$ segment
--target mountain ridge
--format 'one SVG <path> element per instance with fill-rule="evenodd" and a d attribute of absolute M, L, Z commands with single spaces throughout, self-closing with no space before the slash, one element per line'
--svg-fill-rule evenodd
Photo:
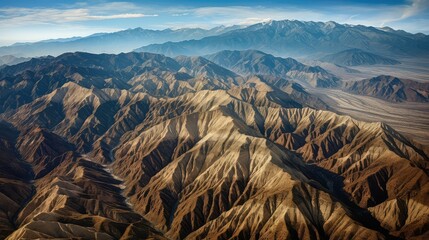
<path fill-rule="evenodd" d="M 104 53 L 117 54 L 123 52 L 128 52 L 142 45 L 159 42 L 176 41 L 190 39 L 198 39 L 207 36 L 219 34 L 231 30 L 240 28 L 240 26 L 233 26 L 227 27 L 223 26 L 219 26 L 210 29 L 194 28 L 183 28 L 175 30 L 171 29 L 157 30 L 139 28 L 128 29 L 110 33 L 98 33 L 83 37 L 78 37 L 63 39 L 54 39 L 30 43 L 23 43 L 0 47 L 0 55 L 12 55 L 22 57 L 36 57 L 50 55 L 59 55 L 65 52 L 81 51 L 95 53 Z"/>
<path fill-rule="evenodd" d="M 245 74 L 270 75 L 278 77 L 285 77 L 302 81 L 314 87 L 334 87 L 338 86 L 339 79 L 335 76 L 322 68 L 305 65 L 292 58 L 285 58 L 275 57 L 271 54 L 267 54 L 261 51 L 254 50 L 232 51 L 225 50 L 217 53 L 204 56 L 208 59 L 224 67 L 241 74 Z"/>
<path fill-rule="evenodd" d="M 231 31 L 220 35 L 203 38 L 199 40 L 190 40 L 179 42 L 170 42 L 162 44 L 156 44 L 148 45 L 134 50 L 166 54 L 170 56 L 185 55 L 205 55 L 224 50 L 239 50 L 254 49 L 273 54 L 283 56 L 317 56 L 324 55 L 352 48 L 357 48 L 387 56 L 422 56 L 429 51 L 429 37 L 426 35 L 403 34 L 401 33 L 381 30 L 373 27 L 368 27 L 360 25 L 354 25 L 340 24 L 332 22 L 311 22 L 283 20 L 279 21 L 272 21 L 268 23 L 260 23 L 249 26 L 245 28 Z"/>
<path fill-rule="evenodd" d="M 333 63 L 338 65 L 347 66 L 372 65 L 380 64 L 385 65 L 393 65 L 400 64 L 400 62 L 394 59 L 388 58 L 375 54 L 358 49 L 350 49 L 339 52 L 333 54 L 327 55 L 319 59 L 319 60 Z"/>
<path fill-rule="evenodd" d="M 427 83 L 410 80 L 387 75 L 381 75 L 376 77 L 375 77 L 358 81 L 344 82 L 343 87 L 344 90 L 355 94 L 370 96 L 380 98 L 388 101 L 395 102 L 429 102 L 429 84 Z"/>
<path fill-rule="evenodd" d="M 3 103 L 0 107 L 0 111 L 10 110 L 29 102 L 61 86 L 67 82 L 74 82 L 86 88 L 114 88 L 136 92 L 144 92 L 156 96 L 177 96 L 189 92 L 193 92 L 204 89 L 227 89 L 234 85 L 243 84 L 244 78 L 237 74 L 203 58 L 194 58 L 185 57 L 174 59 L 160 55 L 148 53 L 124 53 L 116 55 L 110 54 L 93 54 L 78 52 L 74 53 L 66 53 L 56 57 L 34 58 L 28 62 L 6 67 L 0 70 L 0 98 Z M 303 88 L 295 84 L 305 96 L 309 95 Z M 319 99 L 309 102 L 309 106 Z M 299 100 L 303 104 L 304 100 Z"/>

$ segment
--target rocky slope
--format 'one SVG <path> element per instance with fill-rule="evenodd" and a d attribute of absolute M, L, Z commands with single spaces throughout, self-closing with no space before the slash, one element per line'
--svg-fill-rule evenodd
<path fill-rule="evenodd" d="M 402 102 L 406 101 L 415 102 L 429 102 L 429 84 L 406 79 L 400 79 L 396 77 L 384 75 L 381 75 L 376 77 L 359 81 L 345 82 L 343 88 L 346 91 L 357 94 L 370 96 L 379 98 L 394 102 Z"/>
<path fill-rule="evenodd" d="M 382 65 L 391 65 L 400 64 L 400 62 L 396 60 L 389 58 L 384 57 L 379 55 L 364 51 L 360 49 L 349 49 L 337 53 L 331 54 L 325 56 L 320 59 L 322 61 L 328 62 L 344 66 L 374 65 L 378 64 Z"/>
<path fill-rule="evenodd" d="M 29 164 L 19 159 L 19 152 L 15 149 L 16 139 L 20 133 L 17 130 L 7 122 L 0 121 L 0 204 L 0 238 L 4 239 L 8 235 L 16 228 L 15 221 L 17 215 L 21 209 L 33 193 L 34 189 L 30 181 L 33 179 L 34 175 Z"/>
<path fill-rule="evenodd" d="M 30 131 L 21 133 L 5 122 L 2 122 L 0 135 L 1 141 L 1 159 L 2 170 L 0 174 L 1 192 L 1 220 L 0 237 L 8 239 L 73 238 L 96 239 L 130 239 L 140 237 L 159 239 L 164 239 L 159 231 L 155 230 L 144 218 L 130 209 L 121 193 L 121 182 L 111 175 L 107 167 L 92 162 L 74 151 L 73 145 L 47 130 L 36 127 Z"/>
<path fill-rule="evenodd" d="M 255 50 L 235 51 L 230 51 L 226 50 L 217 53 L 205 56 L 208 59 L 223 67 L 230 69 L 233 71 L 243 75 L 248 75 L 253 74 L 274 76 L 302 81 L 314 87 L 333 87 L 338 86 L 339 79 L 322 68 L 316 66 L 314 67 L 305 65 L 291 58 L 281 58 Z"/>
<path fill-rule="evenodd" d="M 115 151 L 116 160 L 114 165 L 130 185 L 127 189 L 136 208 L 152 221 L 160 223 L 158 227 L 166 230 L 168 235 L 174 237 L 196 236 L 205 237 L 211 232 L 224 232 L 229 236 L 256 236 L 256 232 L 263 235 L 257 226 L 267 225 L 257 214 L 269 217 L 277 211 L 275 204 L 268 214 L 248 207 L 256 193 L 258 201 L 267 204 L 271 201 L 261 196 L 276 193 L 275 182 L 282 182 L 278 190 L 286 193 L 280 197 L 274 194 L 277 201 L 287 202 L 287 179 L 279 180 L 275 169 L 302 182 L 308 181 L 295 175 L 300 173 L 317 182 L 316 189 L 323 190 L 347 206 L 347 211 L 357 211 L 352 216 L 371 214 L 396 236 L 413 236 L 413 231 L 423 226 L 417 223 L 427 217 L 427 205 L 424 200 L 428 189 L 427 165 L 428 153 L 423 147 L 408 141 L 386 125 L 359 122 L 327 112 L 306 109 L 254 108 L 251 104 L 240 102 L 225 102 L 221 94 L 211 95 L 210 101 L 222 103 L 213 111 L 214 106 L 201 101 L 208 96 L 192 96 L 186 104 L 182 98 L 180 104 L 193 105 L 184 109 L 199 109 L 187 115 L 181 114 L 180 118 L 175 117 L 135 134 Z M 405 212 L 420 211 L 422 215 L 410 215 L 409 219 L 396 226 L 394 221 L 386 220 L 394 217 L 374 208 L 389 208 L 384 203 L 392 200 L 408 202 Z M 280 227 L 276 230 L 269 228 L 270 237 L 287 230 Z M 270 166 L 279 156 L 281 160 L 272 170 Z M 333 231 L 329 236 L 333 238 L 342 232 Z M 268 148 L 269 152 L 262 151 L 261 146 Z M 415 190 L 410 190 L 410 186 L 420 186 Z M 155 211 L 147 206 L 158 206 Z M 289 226 L 284 221 L 277 224 Z M 366 234 L 370 234 L 370 230 L 364 230 Z M 261 140 L 266 143 L 253 143 Z M 211 110 L 203 114 L 204 109 Z M 293 228 L 299 232 L 296 224 Z M 225 227 L 225 220 L 230 223 Z M 199 234 L 192 232 L 198 229 Z M 358 209 L 368 209 L 367 212 Z M 299 235 L 304 238 L 309 236 Z"/>
<path fill-rule="evenodd" d="M 254 236 L 269 238 L 273 236 L 297 236 L 304 238 L 328 236 L 332 238 L 363 235 L 382 239 L 392 235 L 400 237 L 420 236 L 426 231 L 415 233 L 416 229 L 423 228 L 417 221 L 426 217 L 425 196 L 428 190 L 427 168 L 428 154 L 426 149 L 404 138 L 386 125 L 360 122 L 328 112 L 296 108 L 284 108 L 270 98 L 264 101 L 257 101 L 232 89 L 229 94 L 223 90 L 189 93 L 177 98 L 152 100 L 142 121 L 119 133 L 115 130 L 125 119 L 116 121 L 100 139 L 116 139 L 100 145 L 106 148 L 118 147 L 114 150 L 112 171 L 124 180 L 124 192 L 135 210 L 172 238 L 196 238 L 235 236 L 243 238 Z M 416 210 L 421 213 L 409 216 L 407 220 L 394 220 L 400 215 L 385 215 L 391 201 L 406 203 L 405 215 Z M 10 120 L 19 127 L 28 125 L 16 116 L 30 117 L 19 111 Z M 91 154 L 100 162 L 109 162 L 113 159 L 102 160 L 105 155 L 97 155 L 100 149 L 96 147 Z M 121 118 L 129 118 L 137 114 L 128 109 Z M 303 220 L 313 218 L 320 213 L 321 219 L 308 222 Z M 72 95 L 64 95 L 64 102 L 70 101 Z M 289 214 L 286 209 L 302 209 Z M 300 204 L 314 198 L 308 206 Z M 342 219 L 337 224 L 331 223 L 334 219 Z M 275 224 L 278 228 L 262 227 Z"/>
<path fill-rule="evenodd" d="M 28 238 L 141 239 L 271 239 L 282 238 L 305 239 L 426 239 L 429 235 L 429 175 L 429 149 L 404 137 L 385 124 L 364 122 L 330 112 L 306 107 L 306 102 L 324 106 L 295 82 L 274 76 L 241 76 L 206 59 L 197 57 L 180 57 L 173 59 L 157 55 L 132 53 L 121 55 L 86 55 L 77 53 L 53 59 L 39 59 L 40 64 L 30 62 L 0 70 L 4 84 L 3 91 L 16 91 L 15 85 L 23 81 L 23 72 L 38 72 L 44 74 L 27 75 L 26 81 L 35 85 L 44 81 L 51 83 L 36 95 L 30 95 L 26 103 L 19 102 L 0 115 L 4 121 L 0 122 L 0 182 L 8 188 L 0 188 L 1 205 L 0 212 L 0 234 L 7 239 Z M 90 79 L 103 79 L 104 73 L 116 74 L 117 86 L 87 80 L 90 76 L 81 79 L 47 78 L 55 65 L 67 68 L 76 65 L 74 58 L 81 59 L 82 68 L 101 69 L 93 72 Z M 148 80 L 158 84 L 151 89 Z"/>
<path fill-rule="evenodd" d="M 246 86 L 253 87 L 258 86 L 262 82 L 268 84 L 273 89 L 278 89 L 290 95 L 291 98 L 299 102 L 302 106 L 325 110 L 330 107 L 322 101 L 317 97 L 313 95 L 308 93 L 301 85 L 294 81 L 278 77 L 263 75 L 265 76 L 257 75 L 255 76 L 249 76 L 246 82 Z"/>
<path fill-rule="evenodd" d="M 147 53 L 131 53 L 115 55 L 102 54 L 98 55 L 79 52 L 75 53 L 67 53 L 55 58 L 51 57 L 33 59 L 24 63 L 4 68 L 0 72 L 0 112 L 11 110 L 30 102 L 43 95 L 51 92 L 59 88 L 65 83 L 72 82 L 86 88 L 95 88 L 99 89 L 110 88 L 125 90 L 134 93 L 147 93 L 153 96 L 161 97 L 166 96 L 173 97 L 200 90 L 217 89 L 222 89 L 226 90 L 233 86 L 237 86 L 246 81 L 243 77 L 201 57 L 179 57 L 174 59 L 160 55 Z M 304 99 L 297 99 L 303 105 L 314 107 Z M 301 86 L 303 94 L 309 95 Z M 294 84 L 299 88 L 299 84 Z"/>

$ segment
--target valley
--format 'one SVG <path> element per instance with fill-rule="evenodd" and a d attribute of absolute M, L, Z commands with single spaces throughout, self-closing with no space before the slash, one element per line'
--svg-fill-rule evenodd
<path fill-rule="evenodd" d="M 375 122 L 385 122 L 403 134 L 424 144 L 429 144 L 429 119 L 428 115 L 429 107 L 428 103 L 408 102 L 391 102 L 368 96 L 364 96 L 346 92 L 339 89 L 323 89 L 306 86 L 307 90 L 319 97 L 335 112 L 342 114 L 351 116 L 362 121 Z M 319 65 L 323 67 L 340 78 L 344 82 L 359 81 L 363 79 L 367 79 L 387 73 L 400 78 L 413 80 L 419 82 L 425 83 L 429 82 L 429 61 L 424 58 L 409 59 L 400 59 L 401 64 L 392 66 L 386 65 L 364 66 L 354 66 L 351 68 L 357 72 L 347 71 L 343 68 L 334 65 L 316 61 L 302 61 L 311 65 Z"/>
<path fill-rule="evenodd" d="M 313 89 L 312 91 L 331 107 L 333 111 L 337 112 L 341 114 L 348 115 L 360 120 L 371 122 L 384 122 L 403 134 L 424 144 L 429 144 L 429 119 L 428 115 L 429 107 L 428 103 L 412 103 L 408 102 L 404 103 L 391 103 L 380 99 L 348 93 L 341 90 L 328 89 L 318 90 Z"/>
<path fill-rule="evenodd" d="M 357 66 L 353 68 L 367 75 L 365 78 L 375 76 L 382 75 L 388 73 L 391 75 L 402 78 L 409 79 L 422 82 L 429 82 L 428 76 L 429 72 L 429 59 L 425 58 L 400 58 L 401 64 L 396 65 L 392 66 L 381 65 L 373 66 Z"/>

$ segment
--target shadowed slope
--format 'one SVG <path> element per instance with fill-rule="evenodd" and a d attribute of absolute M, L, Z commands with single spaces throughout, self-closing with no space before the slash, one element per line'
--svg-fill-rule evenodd
<path fill-rule="evenodd" d="M 277 77 L 294 79 L 302 81 L 314 87 L 334 87 L 338 85 L 338 78 L 319 67 L 314 67 L 305 65 L 291 58 L 281 58 L 255 50 L 235 51 L 229 51 L 225 50 L 211 55 L 206 55 L 207 58 L 223 67 L 230 69 L 238 73 L 246 75 L 252 74 L 277 76 Z"/>
<path fill-rule="evenodd" d="M 320 59 L 322 61 L 328 62 L 336 64 L 343 66 L 348 66 L 371 65 L 382 64 L 385 65 L 391 65 L 400 64 L 400 62 L 396 60 L 384 57 L 368 52 L 366 52 L 360 49 L 349 49 L 343 51 L 325 56 Z"/>
<path fill-rule="evenodd" d="M 346 82 L 343 85 L 344 90 L 353 93 L 361 95 L 365 95 L 375 97 L 394 102 L 402 102 L 406 101 L 413 102 L 429 102 L 429 83 L 423 83 L 405 79 L 401 79 L 391 76 L 382 75 L 372 78 L 358 81 Z"/>

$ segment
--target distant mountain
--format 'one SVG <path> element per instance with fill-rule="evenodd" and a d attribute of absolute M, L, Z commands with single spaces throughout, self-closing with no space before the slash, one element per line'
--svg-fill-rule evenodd
<path fill-rule="evenodd" d="M 387 31 L 368 26 L 339 24 L 334 22 L 308 22 L 283 20 L 284 21 L 273 21 L 252 25 L 242 29 L 233 30 L 216 36 L 206 37 L 199 40 L 188 40 L 175 43 L 171 42 L 160 44 L 153 44 L 136 49 L 135 51 L 141 51 L 165 54 L 170 56 L 183 55 L 202 55 L 211 54 L 223 50 L 239 50 L 254 49 L 259 50 L 279 56 L 307 56 L 318 57 L 352 48 L 356 48 L 385 56 L 426 56 L 429 52 L 429 36 L 420 34 L 405 34 L 395 31 Z"/>
<path fill-rule="evenodd" d="M 57 57 L 34 58 L 29 61 L 16 65 L 4 67 L 0 72 L 0 112 L 11 110 L 30 102 L 70 82 L 89 89 L 95 88 L 102 89 L 107 88 L 112 89 L 127 90 L 134 93 L 145 93 L 155 96 L 163 96 L 173 97 L 202 90 L 227 90 L 234 86 L 239 86 L 244 82 L 245 78 L 202 57 L 178 57 L 174 59 L 159 54 L 129 52 L 116 55 L 110 54 L 94 54 L 78 52 L 63 54 Z M 292 101 L 294 106 L 305 106 L 316 107 L 313 102 L 322 109 L 326 109 L 317 98 L 313 101 L 307 103 L 308 93 L 304 91 L 303 97 Z M 286 96 L 292 92 L 283 91 Z M 297 83 L 297 88 L 303 88 Z M 280 105 L 288 105 L 287 102 Z M 275 83 L 266 82 L 270 85 Z"/>
<path fill-rule="evenodd" d="M 331 54 L 325 56 L 320 59 L 322 61 L 328 62 L 344 66 L 372 65 L 380 64 L 385 65 L 391 65 L 400 64 L 400 62 L 396 60 L 389 58 L 384 57 L 379 55 L 364 51 L 360 49 L 349 49 L 337 53 Z"/>
<path fill-rule="evenodd" d="M 378 29 L 385 31 L 386 32 L 393 33 L 401 35 L 408 37 L 417 38 L 424 38 L 428 36 L 422 33 L 417 33 L 415 34 L 407 32 L 403 30 L 396 30 L 386 26 L 387 27 L 382 27 Z"/>
<path fill-rule="evenodd" d="M 12 55 L 5 55 L 0 57 L 0 66 L 3 65 L 12 65 L 16 64 L 30 60 L 30 58 L 18 57 L 16 57 Z"/>
<path fill-rule="evenodd" d="M 394 102 L 401 102 L 405 101 L 416 102 L 429 102 L 429 83 L 423 83 L 405 79 L 401 79 L 391 76 L 382 75 L 376 77 L 359 81 L 345 82 L 344 85 L 344 90 L 353 93 L 357 94 L 370 96 L 379 98 Z"/>
<path fill-rule="evenodd" d="M 178 62 L 171 58 L 156 54 L 146 53 L 131 53 L 115 55 L 107 54 L 94 54 L 78 52 L 63 54 L 57 57 L 34 58 L 27 62 L 3 68 L 0 72 L 0 111 L 10 109 L 31 101 L 50 92 L 68 82 L 73 82 L 88 88 L 105 88 L 128 89 L 138 92 L 147 92 L 154 95 L 167 95 L 174 96 L 195 90 L 194 87 L 197 82 L 201 88 L 220 89 L 225 88 L 224 83 L 218 85 L 207 78 L 203 81 L 195 78 L 199 76 L 187 75 L 187 81 L 180 81 L 185 76 L 179 72 L 182 67 Z M 226 73 L 230 71 L 223 69 Z M 233 76 L 239 78 L 235 73 Z"/>
<path fill-rule="evenodd" d="M 278 77 L 299 80 L 307 83 L 315 87 L 334 87 L 338 85 L 338 78 L 324 70 L 322 67 L 314 67 L 305 65 L 291 58 L 281 58 L 259 51 L 254 50 L 234 51 L 225 50 L 217 53 L 204 56 L 208 59 L 223 67 L 230 69 L 233 71 L 243 75 L 250 75 L 254 74 L 263 75 L 270 75 Z"/>
<path fill-rule="evenodd" d="M 9 46 L 0 47 L 0 55 L 11 55 L 23 57 L 30 57 L 52 55 L 56 56 L 66 52 L 70 52 L 81 51 L 93 53 L 113 53 L 128 52 L 140 46 L 155 43 L 161 43 L 169 41 L 179 41 L 193 39 L 198 39 L 209 36 L 221 34 L 232 30 L 240 28 L 240 26 L 234 26 L 228 27 L 220 26 L 209 30 L 198 28 L 186 28 L 174 30 L 170 29 L 160 30 L 152 30 L 139 28 L 131 29 L 110 33 L 99 33 L 84 37 L 78 37 L 63 39 L 54 39 L 31 43 L 20 43 Z"/>

